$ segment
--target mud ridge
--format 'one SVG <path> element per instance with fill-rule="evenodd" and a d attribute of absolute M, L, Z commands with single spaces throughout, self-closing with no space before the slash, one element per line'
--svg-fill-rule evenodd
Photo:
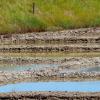
<path fill-rule="evenodd" d="M 79 92 L 25 92 L 27 93 L 23 92 L 25 93 L 14 93 L 0 94 L 0 99 L 5 100 L 99 100 L 100 98 L 100 93 L 96 92 L 98 93 L 94 92 L 96 93 L 87 93 L 83 92 L 85 93 Z"/>

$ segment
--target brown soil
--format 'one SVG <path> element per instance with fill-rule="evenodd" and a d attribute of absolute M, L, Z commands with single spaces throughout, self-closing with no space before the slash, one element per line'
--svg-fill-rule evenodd
<path fill-rule="evenodd" d="M 75 92 L 25 92 L 27 93 L 23 92 L 25 93 L 14 93 L 0 94 L 0 99 L 3 100 L 99 100 L 100 98 L 100 93 L 97 92 L 93 93 L 89 93 Z"/>
<path fill-rule="evenodd" d="M 100 28 L 86 28 L 82 29 L 68 30 L 63 31 L 51 32 L 46 32 L 34 33 L 20 34 L 4 35 L 0 35 L 0 52 L 76 52 L 100 52 L 100 45 L 99 47 L 100 39 Z"/>

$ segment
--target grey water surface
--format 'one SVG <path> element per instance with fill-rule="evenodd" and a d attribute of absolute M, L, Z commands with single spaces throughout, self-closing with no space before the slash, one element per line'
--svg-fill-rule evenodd
<path fill-rule="evenodd" d="M 82 69 L 81 72 L 100 72 L 100 67 L 98 65 L 97 67 L 93 67 L 87 68 Z"/>
<path fill-rule="evenodd" d="M 38 69 L 37 70 L 42 68 L 49 67 L 57 67 L 59 65 L 55 64 L 27 64 L 23 65 L 10 65 L 2 66 L 4 65 L 0 66 L 0 71 L 22 71 L 29 70 L 33 70 L 36 69 L 34 70 Z"/>

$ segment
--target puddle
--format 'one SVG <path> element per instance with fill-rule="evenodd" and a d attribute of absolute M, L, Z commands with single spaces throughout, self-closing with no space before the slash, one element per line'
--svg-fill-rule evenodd
<path fill-rule="evenodd" d="M 33 64 L 19 65 L 15 65 L 14 64 L 10 65 L 2 66 L 4 65 L 1 66 L 0 64 L 0 71 L 18 71 L 31 70 L 36 70 L 47 67 L 57 67 L 59 65 L 55 64 Z"/>
<path fill-rule="evenodd" d="M 93 67 L 91 68 L 86 68 L 80 71 L 85 72 L 100 72 L 100 67 Z"/>
<path fill-rule="evenodd" d="M 25 92 L 34 91 L 61 91 L 76 92 L 100 92 L 100 81 L 86 81 L 82 82 L 30 82 L 24 83 L 10 84 L 2 86 L 0 86 L 0 93 L 15 92 L 23 92 L 27 91 Z"/>

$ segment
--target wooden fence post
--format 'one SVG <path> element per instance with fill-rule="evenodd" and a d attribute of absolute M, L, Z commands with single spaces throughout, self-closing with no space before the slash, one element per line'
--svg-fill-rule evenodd
<path fill-rule="evenodd" d="M 32 9 L 34 15 L 35 11 L 35 3 L 33 3 L 33 11 Z"/>

